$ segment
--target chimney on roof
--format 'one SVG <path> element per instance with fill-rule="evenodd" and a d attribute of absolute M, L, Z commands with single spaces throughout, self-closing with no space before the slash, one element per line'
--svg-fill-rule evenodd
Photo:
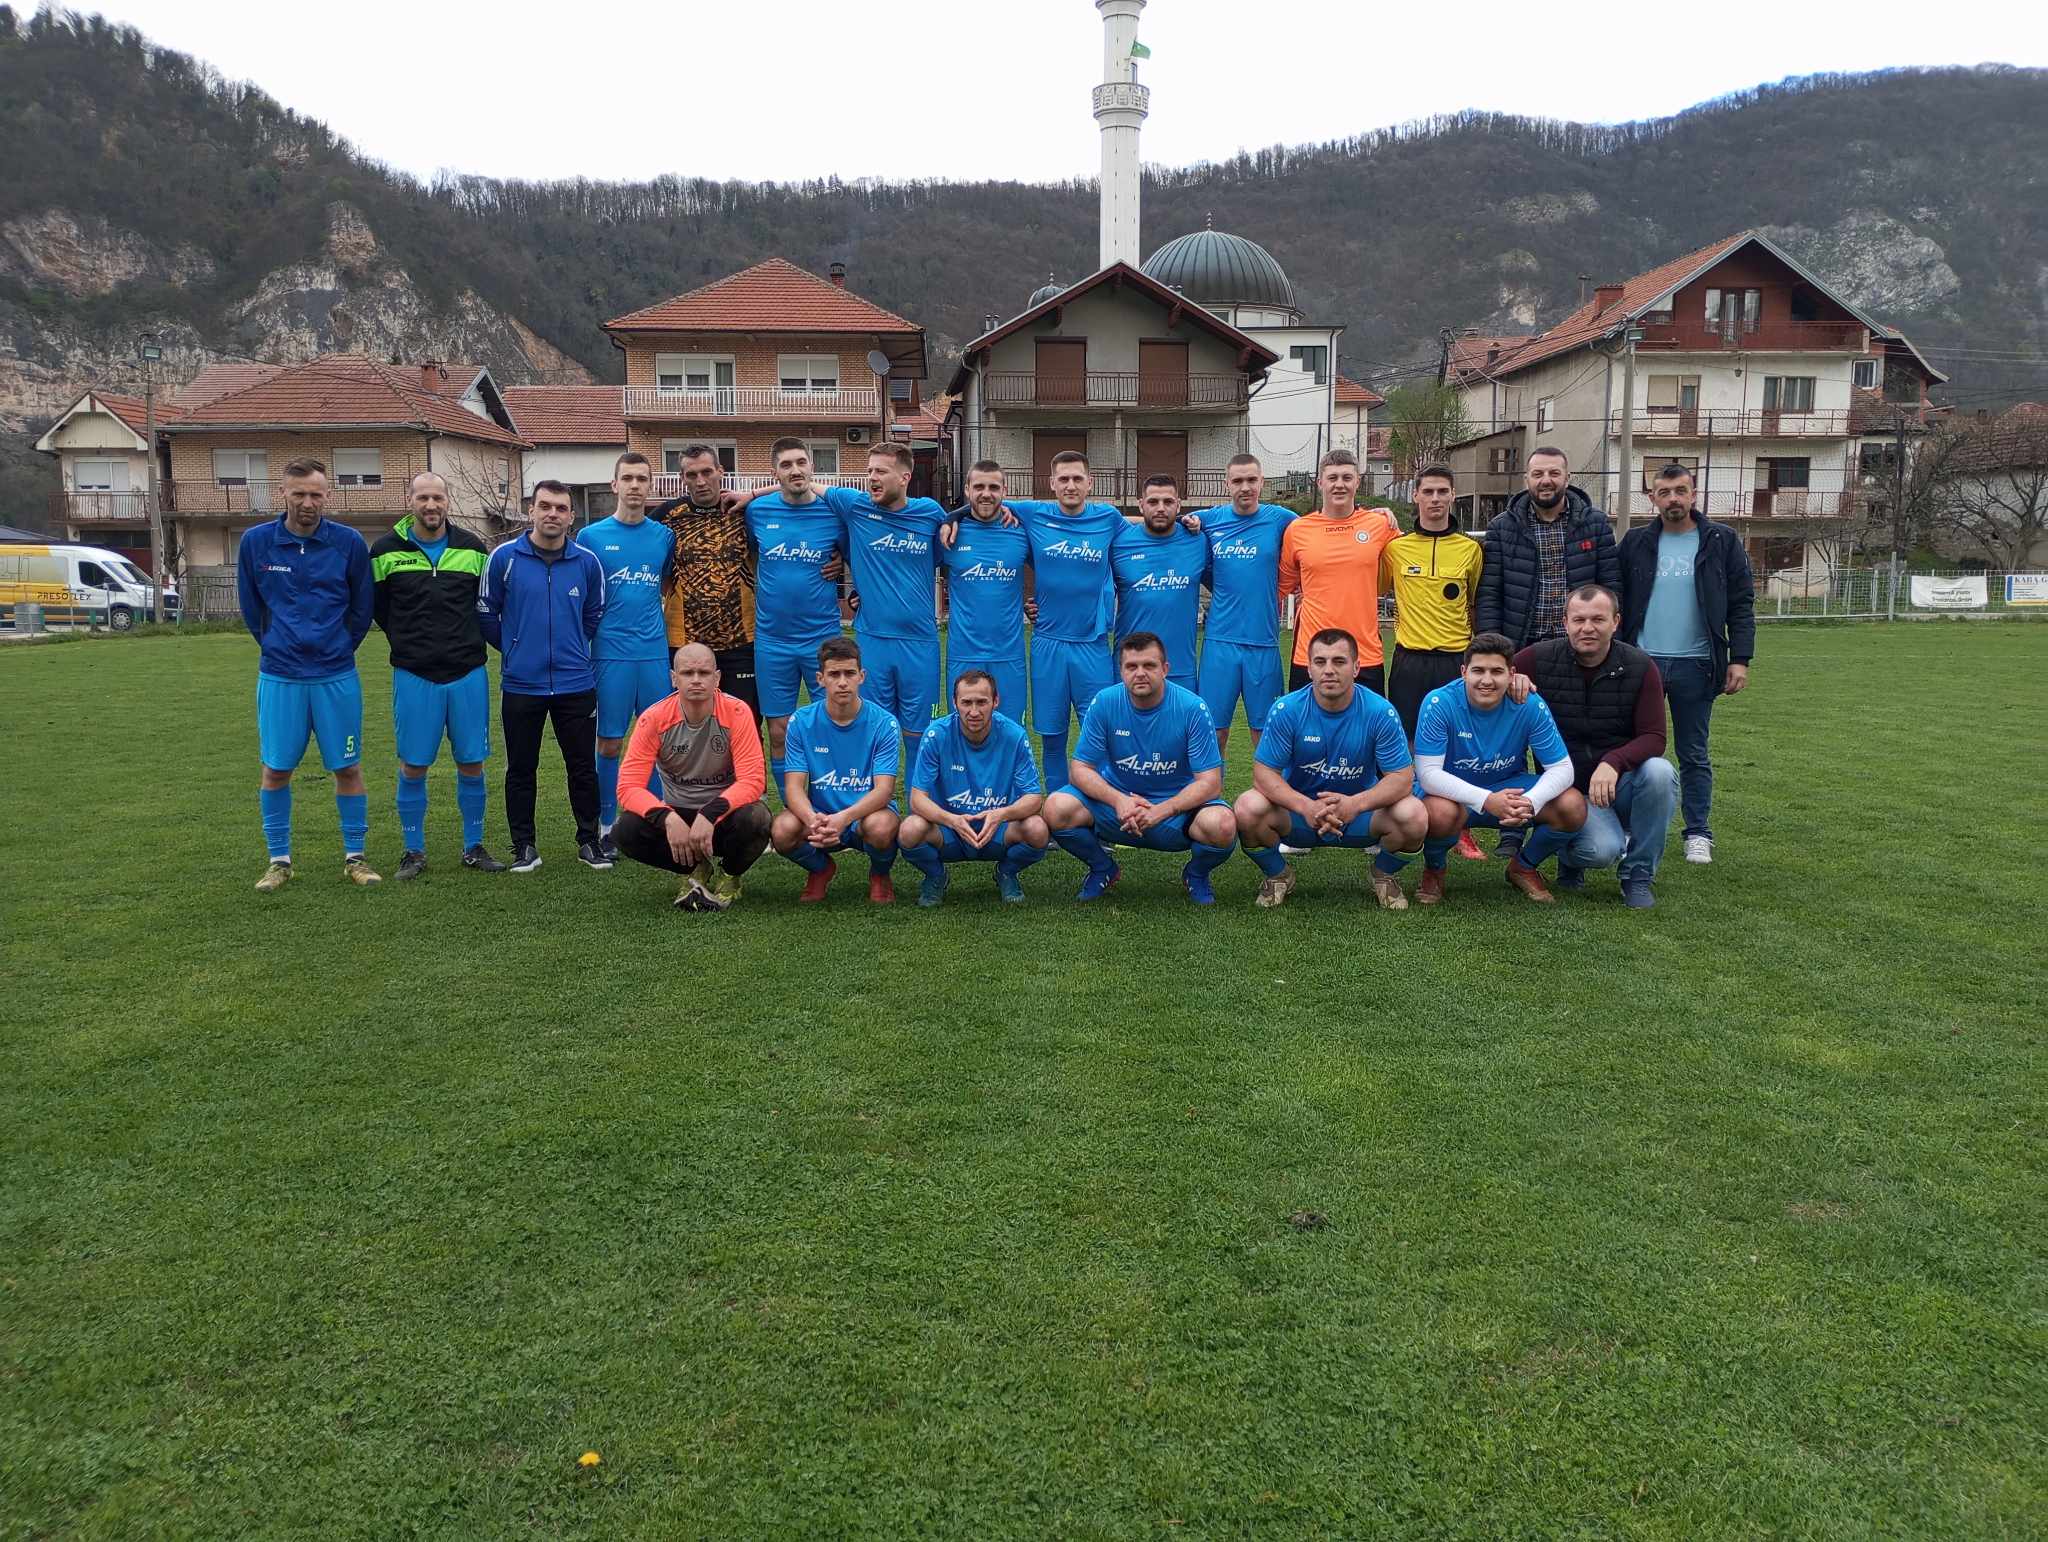
<path fill-rule="evenodd" d="M 1488 348 L 1486 358 L 1486 364 L 1489 368 L 1496 363 L 1499 357 L 1501 350 L 1498 344 L 1491 344 Z"/>
<path fill-rule="evenodd" d="M 830 280 L 835 286 L 843 289 L 845 287 L 847 268 L 845 263 L 835 261 L 829 265 L 828 274 Z"/>
<path fill-rule="evenodd" d="M 422 388 L 431 393 L 439 393 L 448 380 L 448 373 L 441 361 L 430 359 L 421 362 L 420 371 Z"/>
<path fill-rule="evenodd" d="M 1624 291 L 1623 284 L 1604 284 L 1596 287 L 1594 294 L 1595 302 L 1595 315 L 1602 315 L 1619 302 Z"/>
<path fill-rule="evenodd" d="M 1462 329 L 1461 335 L 1467 338 L 1478 338 L 1481 334 L 1481 329 L 1476 325 L 1468 325 Z"/>

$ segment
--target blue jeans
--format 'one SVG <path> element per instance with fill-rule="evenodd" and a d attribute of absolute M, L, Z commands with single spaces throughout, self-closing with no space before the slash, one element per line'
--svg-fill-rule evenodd
<path fill-rule="evenodd" d="M 1662 675 L 1672 722 L 1672 737 L 1680 771 L 1683 836 L 1712 836 L 1709 824 L 1714 774 L 1709 754 L 1709 722 L 1717 688 L 1712 659 L 1656 657 L 1654 661 Z"/>
<path fill-rule="evenodd" d="M 1623 883 L 1636 878 L 1655 880 L 1678 793 L 1678 774 L 1669 761 L 1659 756 L 1620 776 L 1612 804 L 1602 809 L 1588 799 L 1586 822 L 1559 853 L 1560 864 L 1587 870 L 1618 864 L 1617 876 Z"/>

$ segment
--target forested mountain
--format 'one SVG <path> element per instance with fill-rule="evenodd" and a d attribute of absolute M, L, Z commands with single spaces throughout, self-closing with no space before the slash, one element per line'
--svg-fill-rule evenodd
<path fill-rule="evenodd" d="M 480 359 L 508 378 L 618 378 L 618 361 L 600 321 L 777 253 L 816 271 L 841 259 L 859 293 L 926 323 L 941 361 L 992 314 L 1011 315 L 1049 271 L 1069 280 L 1093 268 L 1096 239 L 1093 183 L 721 183 L 678 175 L 647 183 L 528 183 L 461 177 L 425 184 L 367 161 L 318 122 L 101 19 L 0 9 L 0 427 L 18 431 L 51 412 L 85 378 L 116 376 L 138 330 L 151 326 L 193 367 L 216 351 L 293 359 L 335 346 Z M 1366 377 L 1433 358 L 1440 327 L 1534 330 L 1576 303 L 1580 278 L 1617 279 L 1733 230 L 1759 225 L 1942 358 L 1966 404 L 2048 393 L 2048 71 L 1990 68 L 1808 78 L 1760 88 L 1665 120 L 1609 128 L 1464 113 L 1320 146 L 1261 151 L 1218 164 L 1147 173 L 1146 249 L 1212 220 L 1271 249 L 1314 318 L 1345 323 L 1344 367 Z"/>

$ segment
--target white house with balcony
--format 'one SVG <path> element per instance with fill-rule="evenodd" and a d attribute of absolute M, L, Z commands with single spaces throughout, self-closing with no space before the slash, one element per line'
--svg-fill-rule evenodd
<path fill-rule="evenodd" d="M 1737 526 L 1759 568 L 1799 566 L 1813 544 L 1829 555 L 1853 531 L 1864 504 L 1857 454 L 1862 425 L 1854 410 L 1883 372 L 1888 342 L 1898 337 L 1761 234 L 1746 230 L 1617 284 L 1605 284 L 1555 327 L 1529 338 L 1463 336 L 1452 354 L 1451 375 L 1486 463 L 1475 471 L 1500 483 L 1459 489 L 1494 509 L 1512 495 L 1529 452 L 1548 445 L 1565 451 L 1577 483 L 1607 511 L 1618 529 L 1653 515 L 1647 487 L 1657 468 L 1674 461 L 1695 470 L 1703 512 Z M 1633 403 L 1626 402 L 1633 333 Z M 1630 447 L 1623 463 L 1624 423 Z"/>
<path fill-rule="evenodd" d="M 1188 502 L 1205 504 L 1223 501 L 1225 464 L 1250 444 L 1249 402 L 1278 360 L 1274 353 L 1200 304 L 1126 263 L 1118 262 L 1065 289 L 1051 283 L 1036 293 L 1023 312 L 968 343 L 947 391 L 957 399 L 951 417 L 954 459 L 962 470 L 978 458 L 999 461 L 1014 496 L 1048 496 L 1052 456 L 1073 449 L 1089 456 L 1097 498 L 1133 507 L 1146 476 L 1173 474 Z"/>

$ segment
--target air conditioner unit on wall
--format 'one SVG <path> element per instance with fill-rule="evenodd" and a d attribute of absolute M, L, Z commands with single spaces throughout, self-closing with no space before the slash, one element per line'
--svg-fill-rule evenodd
<path fill-rule="evenodd" d="M 859 445 L 869 442 L 872 430 L 864 426 L 854 426 L 847 429 L 845 437 L 848 444 Z"/>

